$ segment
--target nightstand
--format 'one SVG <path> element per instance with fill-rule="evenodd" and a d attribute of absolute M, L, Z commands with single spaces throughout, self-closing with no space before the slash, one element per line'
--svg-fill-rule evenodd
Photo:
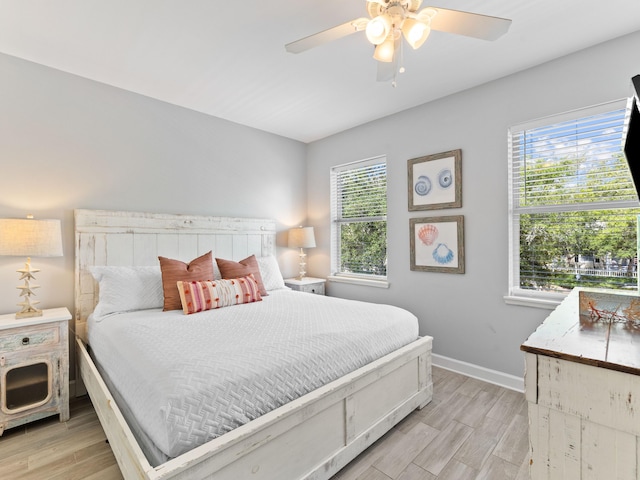
<path fill-rule="evenodd" d="M 301 280 L 295 278 L 285 279 L 285 285 L 290 288 L 294 290 L 299 291 L 321 295 L 325 294 L 325 281 L 324 279 L 309 277 L 305 277 Z"/>
<path fill-rule="evenodd" d="M 67 421 L 69 417 L 69 361 L 68 322 L 72 317 L 67 308 L 43 309 L 43 316 L 17 319 L 14 314 L 0 315 L 0 435 L 7 429 L 59 413 L 61 421 Z"/>

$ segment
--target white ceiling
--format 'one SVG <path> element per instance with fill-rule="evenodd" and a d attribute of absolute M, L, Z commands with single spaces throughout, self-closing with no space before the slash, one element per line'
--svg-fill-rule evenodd
<path fill-rule="evenodd" d="M 432 4 L 424 0 L 423 7 L 430 5 L 513 19 L 509 32 L 494 43 L 435 31 L 419 50 L 403 49 L 406 72 L 399 77 L 397 87 L 376 82 L 376 61 L 371 57 L 373 48 L 361 32 L 297 55 L 285 52 L 284 44 L 367 14 L 364 0 L 250 0 L 242 2 L 207 0 L 0 0 L 0 48 L 1 52 L 221 118 L 305 142 L 313 141 L 358 125 L 439 98 L 640 29 L 640 0 L 440 0 Z"/>

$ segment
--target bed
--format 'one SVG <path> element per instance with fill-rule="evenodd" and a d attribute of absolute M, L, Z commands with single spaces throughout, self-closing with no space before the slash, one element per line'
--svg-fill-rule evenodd
<path fill-rule="evenodd" d="M 76 319 L 78 383 L 83 384 L 91 398 L 123 475 L 127 479 L 197 479 L 201 478 L 277 480 L 328 479 L 413 410 L 425 406 L 431 399 L 431 337 L 420 337 L 364 363 L 319 383 L 264 412 L 259 410 L 238 425 L 224 426 L 215 437 L 187 450 L 179 446 L 164 457 L 153 455 L 139 426 L 146 421 L 140 411 L 135 412 L 104 365 L 93 361 L 89 339 L 105 352 L 112 347 L 98 344 L 103 327 L 92 314 L 98 300 L 95 267 L 142 267 L 156 265 L 158 255 L 187 261 L 213 249 L 216 257 L 238 260 L 251 255 L 265 259 L 275 253 L 276 229 L 273 220 L 83 210 L 75 210 L 76 250 Z M 250 320 L 258 310 L 282 309 L 282 304 L 312 301 L 311 307 L 302 307 L 293 317 L 303 320 L 305 310 L 333 308 L 334 299 L 285 290 L 272 292 L 260 302 L 219 310 L 218 320 L 233 312 L 242 312 Z M 124 348 L 123 356 L 151 332 L 161 339 L 175 334 L 162 333 L 164 327 L 156 320 L 144 320 L 138 338 L 131 334 L 131 345 Z M 167 326 L 183 320 L 182 328 L 189 329 L 192 323 L 200 323 L 210 311 L 186 316 L 180 311 L 164 312 Z M 132 366 L 131 370 L 141 370 L 145 360 L 136 361 L 135 357 L 120 360 Z M 130 325 L 126 314 L 114 316 L 113 325 Z M 258 341 L 263 334 L 255 323 L 251 328 Z M 291 333 L 300 321 L 282 327 Z M 144 404 L 151 405 L 156 394 L 150 393 Z M 158 374 L 156 385 L 162 390 L 163 380 Z M 299 375 L 290 374 L 289 378 L 294 384 Z M 163 346 L 181 343 L 176 335 L 175 341 Z M 143 316 L 158 313 L 145 310 Z M 338 327 L 326 321 L 326 328 Z M 333 336 L 330 345 L 339 344 Z M 257 351 L 259 343 L 248 349 Z M 344 351 L 333 356 L 345 357 Z M 213 336 L 225 335 L 217 330 Z"/>

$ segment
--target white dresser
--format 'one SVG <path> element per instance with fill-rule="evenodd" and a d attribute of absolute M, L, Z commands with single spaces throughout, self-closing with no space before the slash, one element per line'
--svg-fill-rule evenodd
<path fill-rule="evenodd" d="M 530 472 L 532 480 L 563 480 L 582 479 L 605 480 L 635 480 L 640 478 L 639 464 L 640 458 L 640 326 L 636 326 L 634 321 L 622 321 L 611 315 L 601 317 L 580 315 L 579 289 L 575 289 L 548 317 L 544 322 L 522 345 L 526 361 L 525 392 L 529 410 Z"/>

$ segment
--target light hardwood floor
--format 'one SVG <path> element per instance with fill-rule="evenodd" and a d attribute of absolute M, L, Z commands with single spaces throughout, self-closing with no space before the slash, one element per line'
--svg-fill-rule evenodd
<path fill-rule="evenodd" d="M 333 480 L 528 480 L 527 450 L 528 446 L 526 402 L 522 394 L 435 367 L 433 367 L 434 399 L 424 410 L 415 411 L 335 476 Z M 6 431 L 0 439 L 0 477 L 4 479 L 65 480 L 118 480 L 122 478 L 91 403 L 86 396 L 72 401 L 70 421 L 62 424 L 54 417 Z"/>

